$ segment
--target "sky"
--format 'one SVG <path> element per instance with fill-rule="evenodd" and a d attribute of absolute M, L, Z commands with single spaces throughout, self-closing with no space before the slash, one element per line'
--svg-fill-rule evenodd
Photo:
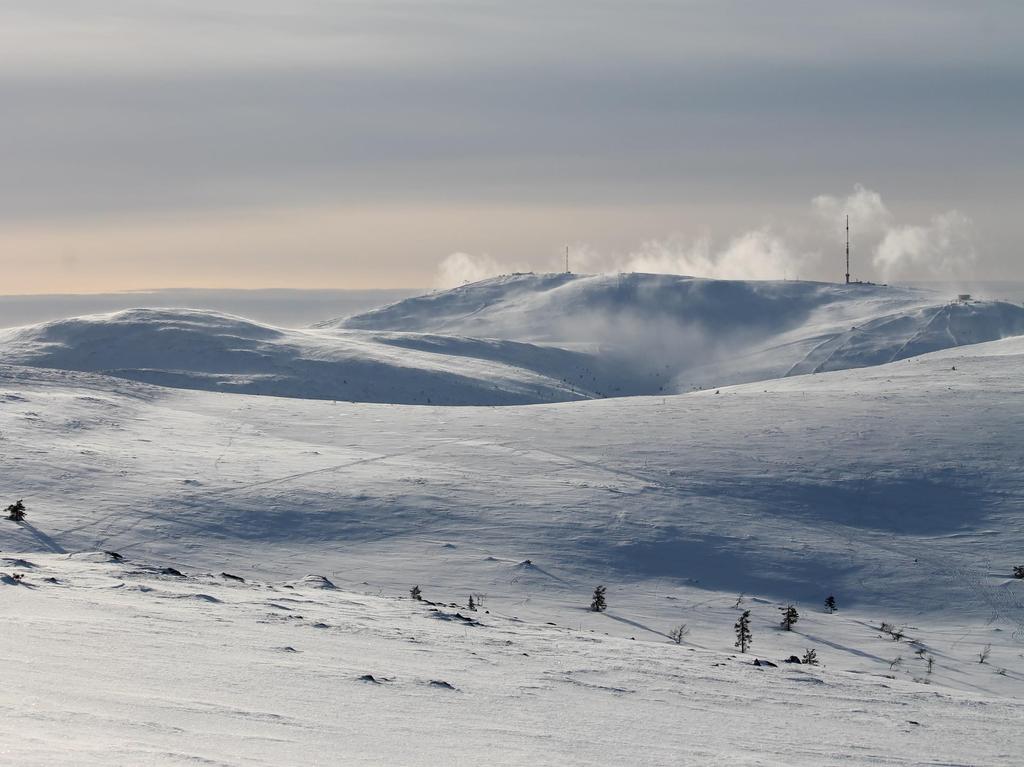
<path fill-rule="evenodd" d="M 0 292 L 10 294 L 168 288 L 441 288 L 505 270 L 562 270 L 567 244 L 573 271 L 646 270 L 732 278 L 841 280 L 844 215 L 851 215 L 854 278 L 890 281 L 936 279 L 1023 280 L 1018 224 L 1024 214 L 1024 5 L 1018 1 L 864 0 L 858 3 L 600 0 L 489 2 L 485 0 L 5 0 L 0 7 Z"/>

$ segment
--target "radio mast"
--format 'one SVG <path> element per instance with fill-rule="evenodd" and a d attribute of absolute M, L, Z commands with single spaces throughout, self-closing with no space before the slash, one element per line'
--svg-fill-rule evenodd
<path fill-rule="evenodd" d="M 849 217 L 847 214 L 846 219 L 846 268 L 845 281 L 848 286 L 850 283 L 850 261 L 849 238 Z"/>
<path fill-rule="evenodd" d="M 570 246 L 566 245 L 565 250 L 565 273 L 569 275 L 569 247 Z"/>

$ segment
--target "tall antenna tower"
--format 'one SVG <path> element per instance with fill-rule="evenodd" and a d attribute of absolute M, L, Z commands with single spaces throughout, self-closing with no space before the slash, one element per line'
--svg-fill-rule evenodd
<path fill-rule="evenodd" d="M 569 268 L 569 247 L 567 244 L 565 247 L 565 273 L 568 274 L 570 273 Z"/>
<path fill-rule="evenodd" d="M 845 281 L 848 286 L 850 283 L 850 260 L 849 237 L 849 217 L 847 214 L 846 219 L 846 268 Z"/>

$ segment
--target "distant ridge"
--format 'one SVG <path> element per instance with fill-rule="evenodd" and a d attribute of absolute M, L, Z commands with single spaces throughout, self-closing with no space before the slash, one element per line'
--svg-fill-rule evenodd
<path fill-rule="evenodd" d="M 937 350 L 1024 334 L 1024 308 L 1004 302 L 953 303 L 932 291 L 884 286 L 790 281 L 716 280 L 657 274 L 584 275 L 523 273 L 499 277 L 404 300 L 372 311 L 302 329 L 286 329 L 219 312 L 184 309 L 135 309 L 0 330 L 0 356 L 10 364 L 100 373 L 167 386 L 303 398 L 428 405 L 514 405 L 636 395 L 666 395 L 731 384 L 881 364 Z"/>

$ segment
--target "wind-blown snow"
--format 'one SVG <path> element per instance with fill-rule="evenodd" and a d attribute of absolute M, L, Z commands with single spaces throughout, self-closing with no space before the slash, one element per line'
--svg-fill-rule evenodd
<path fill-rule="evenodd" d="M 661 275 L 578 276 L 521 274 L 492 279 L 446 292 L 410 299 L 374 312 L 304 330 L 277 328 L 228 315 L 190 310 L 128 310 L 0 331 L 0 354 L 8 363 L 96 372 L 170 386 L 295 397 L 409 404 L 504 405 L 679 392 L 796 374 L 880 364 L 933 350 L 1024 334 L 1024 308 L 1004 302 L 948 303 L 925 291 L 866 285 L 838 286 L 819 283 L 720 281 Z"/>

